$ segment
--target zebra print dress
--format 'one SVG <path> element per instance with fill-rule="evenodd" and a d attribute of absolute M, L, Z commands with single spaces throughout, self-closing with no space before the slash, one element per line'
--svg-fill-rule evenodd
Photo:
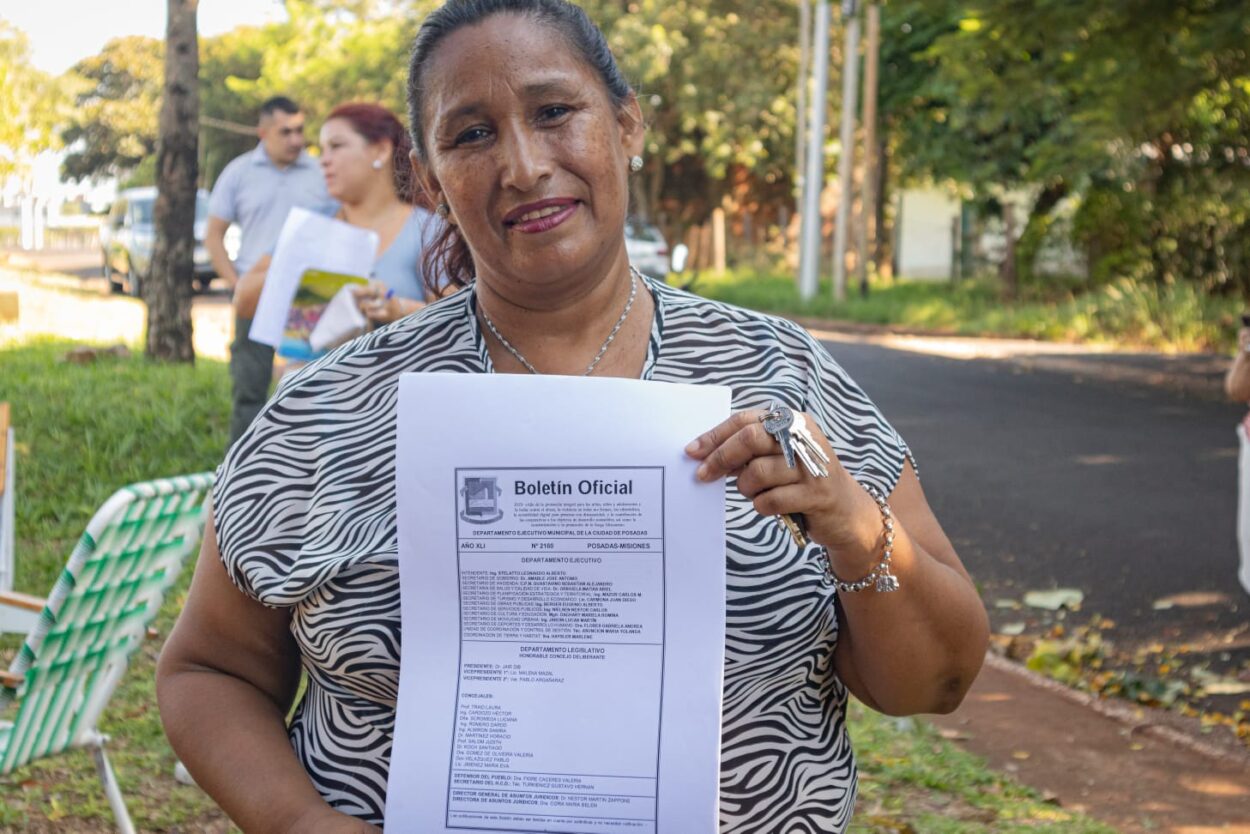
<path fill-rule="evenodd" d="M 292 608 L 291 628 L 308 675 L 308 690 L 289 728 L 293 747 L 322 796 L 335 808 L 379 825 L 383 822 L 396 699 L 401 634 L 394 479 L 398 377 L 409 371 L 493 372 L 474 310 L 474 293 L 467 289 L 387 328 L 359 338 L 316 362 L 285 383 L 221 465 L 214 493 L 217 531 L 223 562 L 239 589 L 265 605 Z M 851 818 L 856 789 L 856 767 L 844 721 L 847 691 L 833 671 L 837 598 L 816 548 L 800 550 L 773 519 L 758 515 L 730 482 L 727 491 L 727 617 L 720 810 L 723 834 L 842 832 Z M 889 495 L 902 472 L 908 449 L 867 397 L 812 337 L 790 322 L 695 297 L 658 283 L 647 282 L 656 303 L 644 379 L 730 386 L 735 410 L 764 406 L 773 399 L 814 414 L 849 473 Z M 422 430 L 435 433 L 455 430 L 455 412 L 433 407 Z"/>

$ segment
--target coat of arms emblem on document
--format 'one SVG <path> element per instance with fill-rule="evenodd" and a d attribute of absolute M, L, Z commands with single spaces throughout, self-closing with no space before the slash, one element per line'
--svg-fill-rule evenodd
<path fill-rule="evenodd" d="M 497 522 L 504 516 L 498 504 L 500 493 L 496 477 L 464 476 L 460 493 L 463 498 L 463 510 L 459 516 L 467 522 L 477 524 L 489 524 Z"/>

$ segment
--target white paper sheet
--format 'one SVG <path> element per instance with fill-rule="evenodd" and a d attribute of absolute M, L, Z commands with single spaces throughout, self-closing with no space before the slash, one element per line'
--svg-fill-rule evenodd
<path fill-rule="evenodd" d="M 319 352 L 333 348 L 363 333 L 369 322 L 360 311 L 354 287 L 349 285 L 339 289 L 327 304 L 315 326 L 310 333 L 308 341 L 313 350 Z"/>
<path fill-rule="evenodd" d="M 724 483 L 699 484 L 683 446 L 730 414 L 728 389 L 624 380 L 498 375 L 412 374 L 401 379 L 397 475 L 403 638 L 398 712 L 388 787 L 386 830 L 401 832 L 579 832 L 583 834 L 714 834 L 718 829 L 719 752 L 725 611 Z"/>
<path fill-rule="evenodd" d="M 278 239 L 249 333 L 250 340 L 276 347 L 281 343 L 289 311 L 302 275 L 310 268 L 364 277 L 372 273 L 379 242 L 377 233 L 301 208 L 291 208 Z"/>

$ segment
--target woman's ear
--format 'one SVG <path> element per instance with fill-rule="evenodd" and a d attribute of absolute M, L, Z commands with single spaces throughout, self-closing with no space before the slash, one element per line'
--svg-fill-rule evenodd
<path fill-rule="evenodd" d="M 637 97 L 632 91 L 618 109 L 617 117 L 621 132 L 621 139 L 626 158 L 631 158 L 642 154 L 645 142 L 645 125 Z"/>
<path fill-rule="evenodd" d="M 389 161 L 393 159 L 395 147 L 393 142 L 388 139 L 382 139 L 373 144 L 374 158 Z"/>

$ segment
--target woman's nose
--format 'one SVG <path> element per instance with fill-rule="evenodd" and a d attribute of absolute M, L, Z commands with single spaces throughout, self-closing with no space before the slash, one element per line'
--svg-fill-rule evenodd
<path fill-rule="evenodd" d="M 511 132 L 509 139 L 501 144 L 501 149 L 504 155 L 503 166 L 503 186 L 522 192 L 529 192 L 550 175 L 551 169 L 550 157 L 545 144 L 527 130 L 517 130 Z"/>

